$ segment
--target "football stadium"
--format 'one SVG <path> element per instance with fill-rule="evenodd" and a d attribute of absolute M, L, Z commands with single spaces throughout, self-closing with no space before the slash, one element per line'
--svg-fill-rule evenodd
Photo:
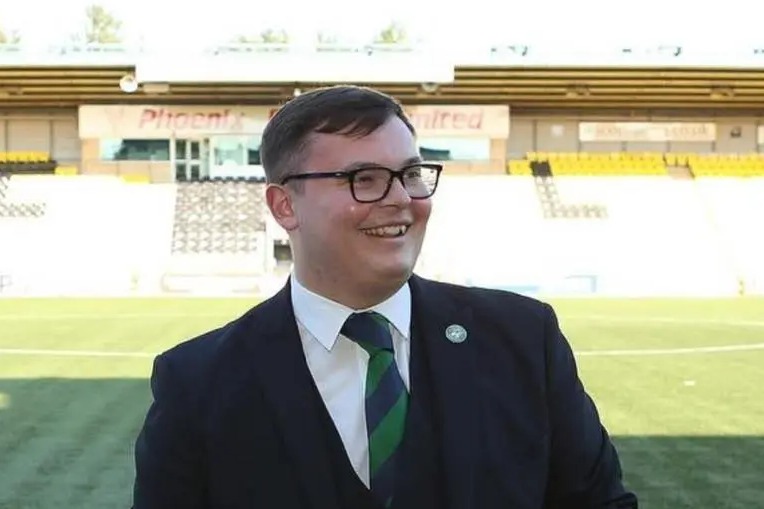
<path fill-rule="evenodd" d="M 639 495 L 641 506 L 652 509 L 764 509 L 764 50 L 744 47 L 720 56 L 682 46 L 604 47 L 589 55 L 517 45 L 447 52 L 390 41 L 358 45 L 245 42 L 218 46 L 182 57 L 102 43 L 32 51 L 22 45 L 0 44 L 0 509 L 129 507 L 134 473 L 133 446 L 151 397 L 148 381 L 154 355 L 192 336 L 223 324 L 281 289 L 292 267 L 289 240 L 267 211 L 259 149 L 264 126 L 283 103 L 319 86 L 349 83 L 374 87 L 400 100 L 417 130 L 422 158 L 445 163 L 417 273 L 435 280 L 508 290 L 551 302 L 576 355 L 581 379 L 594 400 L 621 456 L 626 484 Z"/>

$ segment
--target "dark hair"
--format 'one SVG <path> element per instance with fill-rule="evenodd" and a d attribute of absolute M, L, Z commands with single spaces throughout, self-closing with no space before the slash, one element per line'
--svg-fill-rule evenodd
<path fill-rule="evenodd" d="M 270 120 L 263 132 L 260 153 L 267 181 L 279 183 L 284 177 L 296 172 L 312 133 L 340 134 L 351 137 L 363 137 L 372 133 L 392 117 L 396 116 L 402 120 L 414 135 L 415 129 L 406 116 L 399 102 L 392 97 L 376 90 L 365 87 L 343 85 L 320 88 L 305 93 L 285 103 Z"/>

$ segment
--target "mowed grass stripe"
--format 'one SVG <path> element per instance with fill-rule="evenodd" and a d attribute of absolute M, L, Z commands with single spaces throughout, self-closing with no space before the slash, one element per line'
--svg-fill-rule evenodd
<path fill-rule="evenodd" d="M 764 416 L 764 398 L 760 398 L 761 384 L 764 379 L 761 368 L 764 364 L 764 351 L 697 356 L 646 357 L 583 357 L 578 360 L 580 377 L 602 411 L 604 420 L 613 431 L 625 435 L 764 435 L 764 420 L 756 416 Z"/>
<path fill-rule="evenodd" d="M 73 350 L 77 349 L 110 352 L 126 351 L 151 353 L 169 348 L 178 343 L 214 328 L 220 327 L 229 321 L 229 317 L 214 319 L 192 316 L 185 318 L 142 320 L 122 320 L 106 316 L 100 321 L 78 322 L 64 319 L 32 322 L 8 322 L 0 325 L 0 348 L 14 349 L 19 348 L 61 350 Z"/>
<path fill-rule="evenodd" d="M 626 467 L 627 482 L 639 490 L 641 497 L 641 506 L 660 509 L 675 509 L 759 507 L 762 491 L 760 476 L 764 451 L 764 437 L 743 437 L 638 437 L 617 438 L 616 442 Z"/>
<path fill-rule="evenodd" d="M 716 320 L 725 321 L 732 320 L 737 321 L 750 320 L 760 322 L 764 316 L 764 296 L 739 297 L 724 298 L 593 298 L 587 299 L 565 298 L 554 298 L 549 300 L 561 316 L 601 315 L 607 317 L 629 317 L 635 321 L 655 319 L 686 320 L 690 322 Z"/>
<path fill-rule="evenodd" d="M 698 507 L 756 507 L 764 493 L 760 476 L 764 468 L 764 404 L 754 381 L 761 378 L 760 366 L 764 365 L 764 352 L 753 355 L 739 354 L 712 357 L 652 358 L 619 359 L 620 363 L 590 357 L 581 363 L 581 375 L 596 400 L 608 428 L 615 436 L 629 485 L 639 492 L 644 506 L 659 509 L 694 509 Z"/>
<path fill-rule="evenodd" d="M 50 507 L 60 504 L 61 500 L 76 492 L 81 497 L 93 490 L 95 478 L 101 476 L 104 465 L 119 465 L 122 481 L 126 478 L 125 466 L 129 456 L 109 457 L 109 442 L 123 451 L 130 446 L 129 438 L 135 433 L 137 415 L 130 410 L 146 405 L 145 383 L 140 380 L 76 380 L 42 379 L 34 382 L 38 387 L 33 390 L 39 395 L 48 397 L 45 404 L 32 406 L 14 397 L 11 402 L 24 408 L 17 409 L 28 432 L 23 447 L 14 447 L 12 451 L 3 451 L 4 467 L 9 474 L 3 475 L 0 484 L 0 501 L 21 508 L 32 493 L 34 499 L 48 502 Z M 93 505 L 73 505 L 70 507 L 97 507 Z"/>
<path fill-rule="evenodd" d="M 730 345 L 757 344 L 764 342 L 764 328 L 750 325 L 735 325 L 732 319 L 728 325 L 710 325 L 686 323 L 682 325 L 676 324 L 667 325 L 645 321 L 626 322 L 582 321 L 566 321 L 563 317 L 562 322 L 563 331 L 575 349 L 580 350 L 658 349 L 675 348 L 695 348 Z"/>
<path fill-rule="evenodd" d="M 0 299 L 0 316 L 10 316 L 19 318 L 28 317 L 36 320 L 48 317 L 54 318 L 67 315 L 78 316 L 112 318 L 130 317 L 134 318 L 158 316 L 185 318 L 203 315 L 216 316 L 233 316 L 243 312 L 257 303 L 259 299 L 243 298 L 169 298 L 72 298 L 58 299 L 52 298 Z"/>
<path fill-rule="evenodd" d="M 17 470 L 12 463 L 13 458 L 22 459 L 28 454 L 30 445 L 40 440 L 46 441 L 45 447 L 51 446 L 57 439 L 58 434 L 57 423 L 62 413 L 60 409 L 50 404 L 52 400 L 49 393 L 38 380 L 30 379 L 9 381 L 0 379 L 0 391 L 8 396 L 8 408 L 0 409 L 0 441 L 0 458 L 3 458 L 3 474 L 0 478 L 0 502 L 3 498 L 2 494 L 7 492 L 3 484 L 11 481 L 13 477 L 22 477 L 27 474 Z M 23 403 L 18 402 L 23 398 Z M 19 408 L 22 403 L 24 408 Z"/>
<path fill-rule="evenodd" d="M 138 413 L 133 414 L 131 418 L 118 410 L 122 406 L 129 408 L 144 408 L 148 403 L 144 384 L 124 384 L 119 393 L 119 399 L 109 402 L 104 410 L 125 417 L 120 419 L 113 418 L 98 423 L 99 429 L 95 438 L 88 446 L 88 451 L 76 465 L 69 482 L 62 482 L 60 488 L 65 493 L 66 507 L 96 507 L 102 503 L 112 506 L 130 507 L 133 478 L 131 466 L 133 462 L 133 446 L 136 435 L 143 419 Z M 52 488 L 46 496 L 51 500 L 55 500 L 56 490 Z M 75 486 L 75 489 L 65 490 L 67 484 Z"/>

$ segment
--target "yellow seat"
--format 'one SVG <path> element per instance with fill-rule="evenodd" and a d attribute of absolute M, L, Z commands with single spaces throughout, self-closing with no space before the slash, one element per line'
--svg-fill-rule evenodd
<path fill-rule="evenodd" d="M 689 165 L 693 174 L 697 176 L 726 177 L 747 177 L 759 175 L 764 175 L 764 157 L 758 153 L 707 153 L 703 154 L 689 154 L 687 157 Z"/>
<path fill-rule="evenodd" d="M 143 174 L 124 174 L 120 176 L 125 183 L 136 184 L 146 184 L 150 183 L 150 176 Z"/>
<path fill-rule="evenodd" d="M 521 160 L 510 160 L 507 166 L 508 173 L 511 175 L 531 175 L 532 172 L 529 160 L 525 159 Z"/>
<path fill-rule="evenodd" d="M 51 160 L 50 154 L 42 151 L 6 151 L 4 152 L 0 152 L 0 163 L 9 164 L 38 164 L 52 161 Z"/>
<path fill-rule="evenodd" d="M 665 154 L 661 152 L 651 152 L 647 151 L 637 152 L 585 152 L 527 152 L 529 160 L 542 161 L 548 161 L 554 175 L 585 175 L 608 176 L 631 175 L 667 175 L 666 167 L 680 158 L 680 154 Z M 683 154 L 681 158 L 689 157 Z"/>
<path fill-rule="evenodd" d="M 58 176 L 76 176 L 79 172 L 77 166 L 66 165 L 68 166 L 57 166 L 54 171 L 54 174 Z"/>

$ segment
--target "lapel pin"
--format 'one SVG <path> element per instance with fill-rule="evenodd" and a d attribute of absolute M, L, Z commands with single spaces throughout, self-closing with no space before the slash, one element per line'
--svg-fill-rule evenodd
<path fill-rule="evenodd" d="M 448 340 L 453 343 L 462 343 L 466 340 L 467 336 L 467 330 L 462 326 L 457 324 L 453 324 L 446 327 L 445 335 Z"/>

